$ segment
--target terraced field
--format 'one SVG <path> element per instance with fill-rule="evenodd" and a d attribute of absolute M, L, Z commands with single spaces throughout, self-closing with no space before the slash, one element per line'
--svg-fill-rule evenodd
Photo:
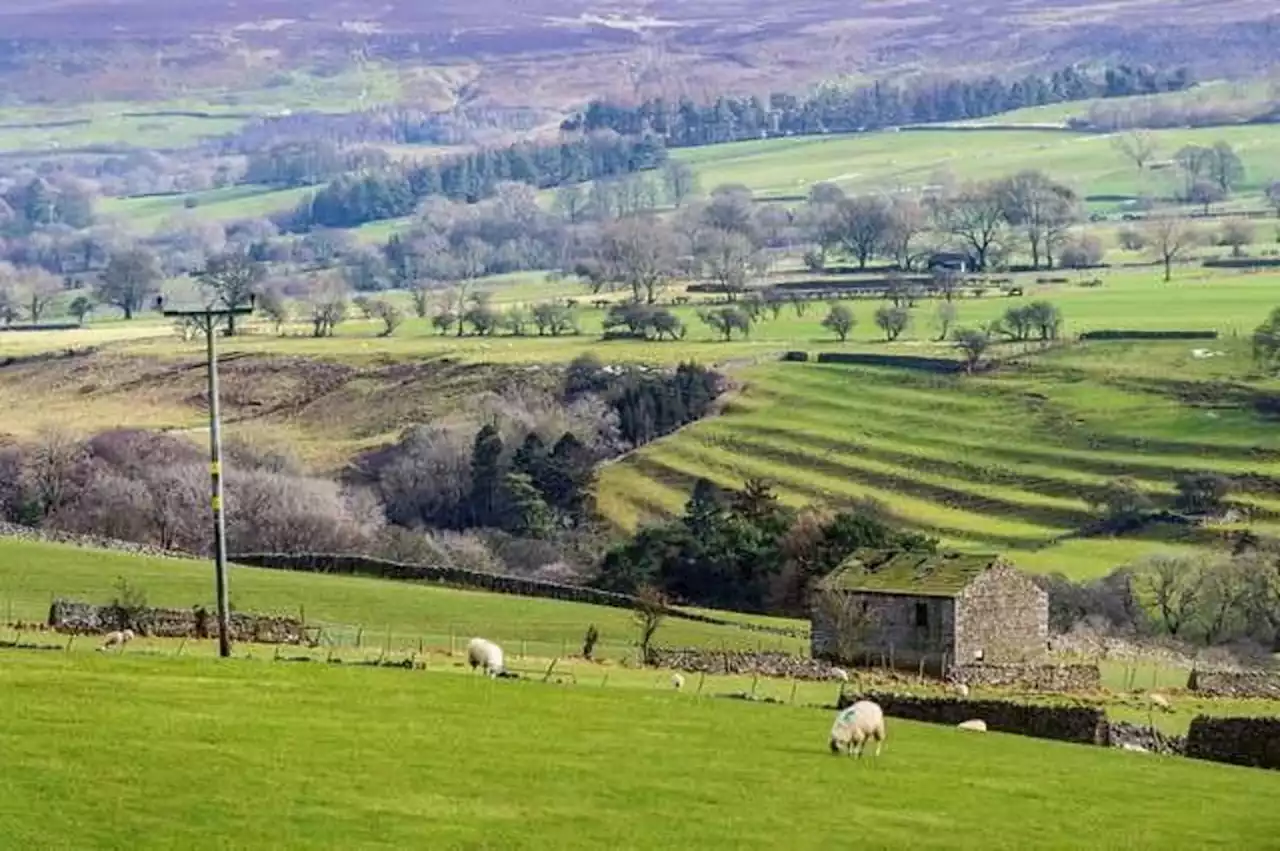
<path fill-rule="evenodd" d="M 1005 551 L 1027 568 L 1083 576 L 1100 574 L 1153 550 L 1206 545 L 1222 530 L 1156 528 L 1135 539 L 1078 537 L 1077 532 L 1092 520 L 1087 498 L 1115 476 L 1131 475 L 1156 497 L 1167 497 L 1178 472 L 1210 469 L 1243 481 L 1236 499 L 1250 514 L 1255 532 L 1280 534 L 1280 455 L 1267 422 L 1245 406 L 1250 393 L 1275 392 L 1275 381 L 1252 385 L 1223 382 L 1221 375 L 1245 362 L 1241 343 L 1210 367 L 1189 355 L 1187 344 L 1164 343 L 1151 345 L 1093 344 L 1057 352 L 987 377 L 954 378 L 883 368 L 806 364 L 770 364 L 743 372 L 746 389 L 718 419 L 704 421 L 606 468 L 601 478 L 600 506 L 615 523 L 626 528 L 679 510 L 698 475 L 731 487 L 750 477 L 769 479 L 788 502 L 838 504 L 871 497 L 907 524 L 963 548 Z M 1178 383 L 1160 377 L 1182 375 Z"/>

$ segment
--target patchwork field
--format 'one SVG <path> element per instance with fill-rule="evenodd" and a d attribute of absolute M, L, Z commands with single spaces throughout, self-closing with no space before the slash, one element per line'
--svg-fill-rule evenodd
<path fill-rule="evenodd" d="M 749 477 L 769 479 L 789 502 L 833 504 L 872 497 L 904 522 L 959 547 L 1006 552 L 1023 567 L 1081 577 L 1101 574 L 1152 551 L 1210 543 L 1216 532 L 1163 529 L 1137 539 L 1081 538 L 1074 534 L 1092 520 L 1087 498 L 1116 476 L 1131 475 L 1156 497 L 1169 497 L 1176 474 L 1210 469 L 1246 481 L 1236 499 L 1250 514 L 1255 532 L 1280 534 L 1280 453 L 1271 450 L 1273 424 L 1248 406 L 1249 387 L 1230 380 L 1233 370 L 1248 371 L 1246 353 L 1238 342 L 1214 347 L 1227 350 L 1222 358 L 1195 359 L 1187 343 L 1089 344 L 1039 356 L 1024 365 L 982 377 L 941 377 L 895 369 L 787 363 L 758 366 L 739 374 L 746 387 L 720 417 L 693 425 L 604 469 L 600 487 L 601 509 L 622 527 L 631 528 L 651 518 L 678 513 L 698 475 L 733 487 Z"/>

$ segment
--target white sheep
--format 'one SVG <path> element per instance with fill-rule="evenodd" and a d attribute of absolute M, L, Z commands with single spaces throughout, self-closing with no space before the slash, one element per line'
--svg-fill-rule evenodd
<path fill-rule="evenodd" d="M 954 686 L 954 691 L 960 698 L 969 698 L 970 693 L 969 687 L 963 683 L 959 683 Z"/>
<path fill-rule="evenodd" d="M 135 638 L 134 632 L 130 629 L 107 632 L 102 645 L 97 650 L 104 651 L 113 648 L 122 646 Z"/>
<path fill-rule="evenodd" d="M 848 683 L 850 678 L 848 672 L 841 668 L 833 667 L 830 671 L 831 677 L 843 683 Z"/>
<path fill-rule="evenodd" d="M 987 725 L 982 719 L 971 719 L 957 725 L 957 729 L 976 732 L 987 732 Z"/>
<path fill-rule="evenodd" d="M 676 690 L 681 690 L 685 683 L 685 679 L 683 675 L 679 673 L 674 673 L 671 677 L 671 685 Z"/>
<path fill-rule="evenodd" d="M 1172 712 L 1173 708 L 1171 703 L 1168 698 L 1161 694 L 1157 693 L 1150 693 L 1148 698 L 1152 705 L 1164 712 Z"/>
<path fill-rule="evenodd" d="M 866 741 L 873 737 L 876 741 L 875 756 L 879 756 L 886 736 L 885 721 L 881 707 L 874 702 L 862 700 L 855 703 L 838 714 L 831 730 L 830 749 L 833 754 L 839 754 L 843 748 L 851 755 L 861 757 Z"/>
<path fill-rule="evenodd" d="M 504 658 L 502 649 L 496 643 L 480 638 L 473 638 L 468 644 L 467 651 L 470 666 L 473 670 L 481 666 L 489 677 L 495 677 L 504 672 Z"/>

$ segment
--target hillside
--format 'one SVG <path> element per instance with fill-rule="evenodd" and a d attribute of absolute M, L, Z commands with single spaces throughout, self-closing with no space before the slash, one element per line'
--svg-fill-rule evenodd
<path fill-rule="evenodd" d="M 1244 383 L 1230 376 L 1247 362 L 1241 346 L 1220 343 L 1233 357 L 1198 361 L 1188 343 L 1089 343 L 1034 357 L 988 376 L 955 378 L 890 368 L 795 364 L 762 365 L 739 375 L 747 390 L 718 418 L 689 427 L 605 468 L 599 501 L 606 514 L 624 528 L 680 512 L 698 475 L 732 487 L 749 478 L 766 478 L 788 501 L 834 505 L 872 497 L 902 522 L 963 548 L 1003 552 L 1024 568 L 1083 578 L 1097 576 L 1149 553 L 1215 544 L 1230 527 L 1215 530 L 1157 526 L 1119 538 L 1081 533 L 1096 520 L 1089 500 L 1117 476 L 1132 476 L 1157 499 L 1169 499 L 1176 475 L 1212 469 L 1240 483 L 1234 499 L 1258 534 L 1280 535 L 1280 455 L 1273 451 L 1273 420 L 1264 411 L 1280 385 Z"/>
<path fill-rule="evenodd" d="M 823 79 L 910 70 L 973 69 L 1109 60 L 1190 65 L 1211 74 L 1253 71 L 1274 60 L 1275 9 L 1253 0 L 1226 3 L 1191 0 L 1161 5 L 1161 27 L 1150 27 L 1150 4 L 1141 0 L 1113 3 L 1061 1 L 1032 6 L 998 1 L 977 10 L 968 3 L 932 2 L 839 4 L 824 0 L 793 0 L 776 7 L 745 6 L 738 0 L 709 0 L 693 6 L 671 2 L 595 5 L 577 0 L 546 0 L 533 4 L 441 2 L 424 7 L 329 1 L 304 7 L 288 0 L 253 4 L 252 10 L 231 1 L 161 4 L 153 0 L 5 4 L 0 21 L 9 37 L 10 78 L 28 85 L 28 97 L 83 98 L 86 93 L 152 99 L 179 90 L 255 86 L 286 70 L 346 66 L 353 56 L 410 70 L 404 81 L 443 101 L 561 107 L 595 95 L 703 94 L 781 84 L 796 87 Z"/>

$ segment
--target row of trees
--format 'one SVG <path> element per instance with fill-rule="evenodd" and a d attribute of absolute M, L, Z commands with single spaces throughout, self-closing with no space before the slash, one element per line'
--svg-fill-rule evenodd
<path fill-rule="evenodd" d="M 929 550 L 936 548 L 936 541 L 895 530 L 880 519 L 880 512 L 871 503 L 853 511 L 794 510 L 780 503 L 766 482 L 750 479 L 740 491 L 724 491 L 705 479 L 698 479 L 679 519 L 645 528 L 629 540 L 611 549 L 603 560 L 597 584 L 604 589 L 630 593 L 642 588 L 655 588 L 683 603 L 737 610 L 806 616 L 812 582 L 830 571 L 860 547 L 894 547 Z"/>
<path fill-rule="evenodd" d="M 472 203 L 491 196 L 499 183 L 510 182 L 523 183 L 543 189 L 658 168 L 667 159 L 662 142 L 652 135 L 624 137 L 608 133 L 597 133 L 551 145 L 522 144 L 500 149 L 485 149 L 460 157 L 429 163 L 344 175 L 299 204 L 296 209 L 282 219 L 282 224 L 291 231 L 304 231 L 319 227 L 350 228 L 373 221 L 408 216 L 423 199 L 436 195 Z"/>
<path fill-rule="evenodd" d="M 1121 65 L 1095 73 L 1074 65 L 1046 75 L 1032 75 L 1011 81 L 993 77 L 974 79 L 922 79 L 900 84 L 882 82 L 851 88 L 825 87 L 803 98 L 777 92 L 765 100 L 752 96 L 720 98 L 704 106 L 687 99 L 676 102 L 653 100 L 631 107 L 596 101 L 561 125 L 567 131 L 613 130 L 625 134 L 657 133 L 669 147 L 698 146 L 783 135 L 799 135 L 834 132 L 859 132 L 909 124 L 962 120 L 987 116 L 1025 107 L 1079 100 L 1183 90 L 1192 83 L 1185 68 L 1170 73 Z"/>

